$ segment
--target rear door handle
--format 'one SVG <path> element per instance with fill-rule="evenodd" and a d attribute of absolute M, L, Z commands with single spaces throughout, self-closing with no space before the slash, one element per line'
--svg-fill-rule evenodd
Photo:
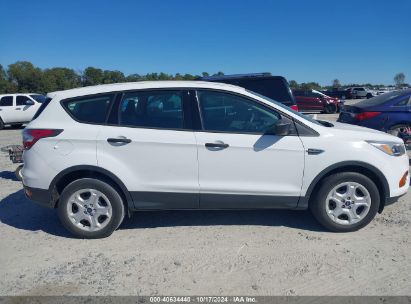
<path fill-rule="evenodd" d="M 112 143 L 127 143 L 125 144 L 131 143 L 132 140 L 127 138 L 122 138 L 118 137 L 120 138 L 109 138 L 108 137 L 107 142 Z"/>
<path fill-rule="evenodd" d="M 15 110 L 21 110 L 21 108 L 15 108 Z"/>
<path fill-rule="evenodd" d="M 205 143 L 205 147 L 210 148 L 220 148 L 224 149 L 229 147 L 229 144 L 223 143 Z"/>

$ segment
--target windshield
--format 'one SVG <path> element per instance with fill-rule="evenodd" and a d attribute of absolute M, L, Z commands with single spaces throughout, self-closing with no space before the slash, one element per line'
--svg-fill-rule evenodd
<path fill-rule="evenodd" d="M 30 95 L 30 97 L 37 101 L 37 102 L 42 103 L 46 100 L 46 96 L 38 94 L 32 94 L 34 95 Z"/>
<path fill-rule="evenodd" d="M 400 91 L 391 91 L 393 92 L 385 93 L 386 94 L 376 96 L 372 98 L 361 101 L 355 104 L 356 107 L 366 107 L 379 105 L 391 100 L 399 96 L 405 95 L 405 93 Z"/>
<path fill-rule="evenodd" d="M 255 95 L 272 103 L 286 110 L 291 112 L 296 115 L 297 115 L 303 119 L 308 120 L 308 121 L 317 125 L 323 126 L 324 125 L 312 118 L 297 111 L 296 111 L 280 102 L 274 100 L 270 98 L 255 92 L 248 90 L 246 90 L 246 91 Z"/>

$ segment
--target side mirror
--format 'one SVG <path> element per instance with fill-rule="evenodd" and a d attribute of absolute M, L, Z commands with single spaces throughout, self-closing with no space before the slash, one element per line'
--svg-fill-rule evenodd
<path fill-rule="evenodd" d="M 30 100 L 26 100 L 26 105 L 31 106 L 29 105 L 34 105 L 35 104 L 34 101 Z"/>
<path fill-rule="evenodd" d="M 284 120 L 279 120 L 267 130 L 266 134 L 269 135 L 285 136 L 289 134 L 290 133 L 291 123 L 283 121 Z"/>

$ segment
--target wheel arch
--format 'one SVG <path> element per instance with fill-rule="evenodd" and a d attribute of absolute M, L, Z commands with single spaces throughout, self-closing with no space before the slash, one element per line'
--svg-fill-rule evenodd
<path fill-rule="evenodd" d="M 49 186 L 49 190 L 52 195 L 53 207 L 56 207 L 59 197 L 61 193 L 67 185 L 75 180 L 82 178 L 96 178 L 100 180 L 104 181 L 110 184 L 118 191 L 124 202 L 129 209 L 133 209 L 133 201 L 131 196 L 128 190 L 124 184 L 116 175 L 109 171 L 105 169 L 99 167 L 88 165 L 80 165 L 67 168 L 56 175 Z"/>
<path fill-rule="evenodd" d="M 381 213 L 384 208 L 387 199 L 390 195 L 389 185 L 387 180 L 382 172 L 378 169 L 370 164 L 358 161 L 346 161 L 337 163 L 326 168 L 319 173 L 310 184 L 304 197 L 301 198 L 298 204 L 298 209 L 304 209 L 308 207 L 312 193 L 314 193 L 318 190 L 321 185 L 323 180 L 330 175 L 342 172 L 356 172 L 364 175 L 371 179 L 376 185 L 379 191 L 380 197 L 380 201 L 379 212 Z"/>

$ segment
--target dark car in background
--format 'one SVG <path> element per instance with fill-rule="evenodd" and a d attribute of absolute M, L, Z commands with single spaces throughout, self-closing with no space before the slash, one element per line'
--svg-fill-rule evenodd
<path fill-rule="evenodd" d="M 341 100 L 350 99 L 354 98 L 353 97 L 351 88 L 345 89 L 341 89 L 335 88 L 331 90 L 321 91 L 321 92 L 328 96 L 337 98 Z"/>
<path fill-rule="evenodd" d="M 214 82 L 218 82 L 236 85 L 265 96 L 276 101 L 280 102 L 293 109 L 298 111 L 297 105 L 290 88 L 287 80 L 281 76 L 272 76 L 271 73 L 252 73 L 248 74 L 222 75 L 202 77 L 199 80 Z"/>
<path fill-rule="evenodd" d="M 340 108 L 340 100 L 337 98 L 330 97 L 318 91 L 314 90 L 292 90 L 293 94 L 297 104 L 299 111 L 304 112 L 318 112 L 325 113 L 329 114 L 338 112 Z"/>
<path fill-rule="evenodd" d="M 403 90 L 394 91 L 368 99 L 359 102 L 353 105 L 344 105 L 339 116 L 338 121 L 340 122 L 358 125 L 390 133 L 390 134 L 404 138 L 408 136 L 411 125 L 411 89 Z"/>

